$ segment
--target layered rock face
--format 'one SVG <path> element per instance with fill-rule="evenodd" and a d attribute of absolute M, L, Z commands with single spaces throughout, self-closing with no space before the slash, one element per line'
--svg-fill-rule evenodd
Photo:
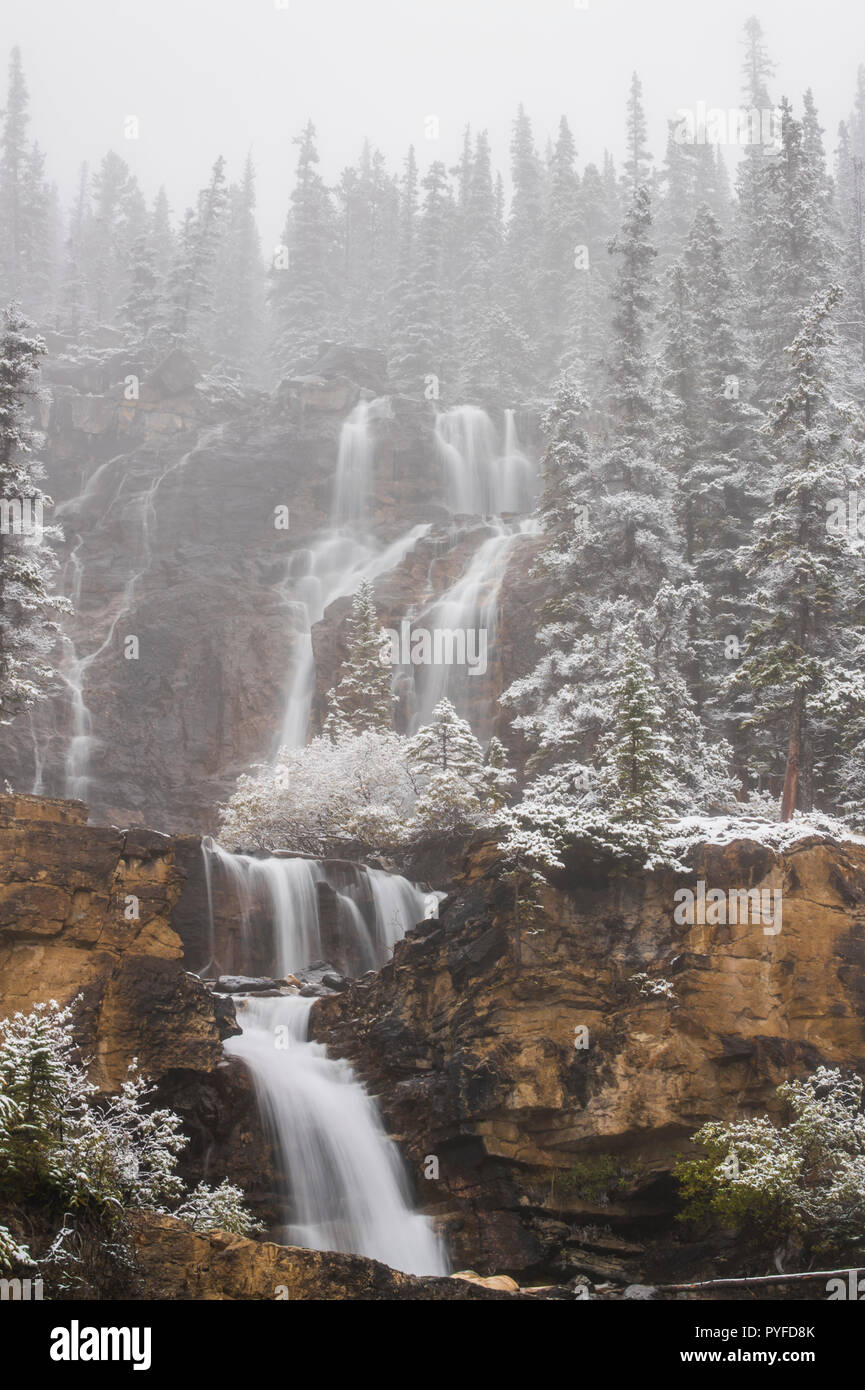
<path fill-rule="evenodd" d="M 626 1241 L 672 1228 L 671 1168 L 702 1121 L 772 1108 L 774 1086 L 821 1063 L 865 1068 L 865 847 L 810 839 L 781 855 L 747 841 L 695 850 L 692 881 L 662 872 L 609 881 L 604 864 L 575 863 L 544 891 L 542 918 L 529 929 L 516 929 L 511 893 L 498 877 L 495 848 L 486 844 L 470 850 L 439 923 L 425 923 L 396 948 L 393 960 L 378 976 L 355 982 L 348 992 L 315 1004 L 311 1026 L 317 1037 L 354 1062 L 380 1101 L 391 1132 L 400 1138 L 417 1178 L 421 1199 L 444 1220 L 456 1262 L 519 1274 L 540 1269 L 634 1278 L 652 1258 Z M 708 925 L 674 921 L 676 887 L 702 881 L 714 889 L 777 888 L 783 892 L 781 930 L 769 935 L 760 922 Z M 636 975 L 669 982 L 673 995 L 643 996 Z"/>
<path fill-rule="evenodd" d="M 312 1006 L 310 1030 L 334 1055 L 349 1058 L 379 1101 L 388 1130 L 402 1146 L 417 1199 L 443 1225 L 455 1268 L 560 1280 L 578 1274 L 619 1284 L 713 1271 L 698 1251 L 676 1244 L 671 1170 L 704 1120 L 773 1109 L 775 1086 L 824 1064 L 865 1072 L 865 846 L 811 836 L 779 854 L 752 841 L 696 847 L 689 876 L 663 872 L 610 878 L 610 864 L 575 858 L 544 888 L 539 917 L 519 928 L 497 849 L 481 836 L 467 848 L 455 842 L 428 847 L 439 859 L 422 867 L 450 889 L 439 920 L 419 923 L 397 947 L 391 964 Z M 87 826 L 82 804 L 8 795 L 0 800 L 0 1016 L 50 998 L 82 998 L 77 1029 L 101 1089 L 116 1090 L 133 1055 L 159 1084 L 159 1100 L 180 1112 L 191 1141 L 182 1166 L 189 1181 L 226 1175 L 245 1186 L 262 1218 L 273 1219 L 276 1165 L 245 1066 L 223 1054 L 221 1040 L 236 1028 L 230 1007 L 189 974 L 210 942 L 199 839 Z M 676 893 L 702 885 L 728 894 L 756 888 L 781 895 L 771 917 L 681 910 Z M 255 1273 L 245 1254 L 231 1274 L 213 1273 L 213 1291 L 196 1294 L 191 1273 L 177 1273 L 177 1297 L 272 1296 L 245 1292 L 273 1274 L 272 1260 Z M 235 906 L 226 882 L 215 878 L 211 888 L 218 939 L 226 950 Z M 264 919 L 252 923 L 264 962 L 273 943 Z M 357 1297 L 410 1296 L 363 1283 Z"/>
<path fill-rule="evenodd" d="M 225 1032 L 208 991 L 184 970 L 182 943 L 170 920 L 182 886 L 170 838 L 153 831 L 88 827 L 86 805 L 20 796 L 0 796 L 0 1017 L 53 998 L 63 1004 L 80 995 L 77 1033 L 93 1062 L 92 1077 L 103 1090 L 117 1090 L 133 1057 L 137 1057 L 143 1070 L 158 1078 L 177 1067 L 210 1073 L 222 1063 L 221 1039 Z"/>
<path fill-rule="evenodd" d="M 356 1256 L 259 1243 L 220 1231 L 197 1232 L 171 1217 L 146 1216 L 136 1223 L 135 1252 L 142 1279 L 142 1295 L 145 1299 L 248 1301 L 484 1301 L 520 1298 L 519 1294 L 489 1289 L 463 1280 L 435 1277 L 417 1277 L 397 1272 L 378 1262 Z"/>
<path fill-rule="evenodd" d="M 388 395 L 380 353 L 330 349 L 306 376 L 284 382 L 270 397 L 258 392 L 215 401 L 190 359 L 175 353 L 152 376 L 137 377 L 135 364 L 110 357 L 79 364 L 48 358 L 44 453 L 56 520 L 63 528 L 61 587 L 72 599 L 55 698 L 0 732 L 0 756 L 15 789 L 85 799 L 97 823 L 156 824 L 169 831 L 210 830 L 238 775 L 273 754 L 310 636 L 302 596 L 308 593 L 317 542 L 332 524 L 340 430 L 357 402 L 377 396 L 365 498 L 374 552 L 419 528 L 431 529 L 402 563 L 397 554 L 375 579 L 383 622 L 395 625 L 409 611 L 420 612 L 457 578 L 490 531 L 479 519 L 453 517 L 443 504 L 442 462 L 436 451 L 432 404 Z M 497 694 L 531 661 L 538 599 L 527 579 L 533 553 L 531 537 L 516 541 L 502 582 L 500 628 L 486 675 L 464 682 L 478 734 L 488 738 Z M 310 726 L 314 732 L 323 714 L 323 696 L 339 677 L 347 587 L 338 587 L 332 609 L 313 630 L 316 670 Z M 403 691 L 402 723 L 411 716 L 411 691 Z"/>

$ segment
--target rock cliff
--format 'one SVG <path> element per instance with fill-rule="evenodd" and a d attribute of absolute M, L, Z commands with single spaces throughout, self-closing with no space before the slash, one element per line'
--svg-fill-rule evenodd
<path fill-rule="evenodd" d="M 774 1086 L 821 1063 L 865 1068 L 865 847 L 811 838 L 780 855 L 749 841 L 694 850 L 693 878 L 722 889 L 774 884 L 783 889 L 783 922 L 778 935 L 766 935 L 761 925 L 677 925 L 673 894 L 683 880 L 665 872 L 610 880 L 602 864 L 575 863 L 544 890 L 542 920 L 518 932 L 509 891 L 500 881 L 493 845 L 471 848 L 438 923 L 424 923 L 397 947 L 391 964 L 314 1007 L 311 1025 L 317 1037 L 354 1062 L 379 1101 L 417 1176 L 420 1197 L 446 1224 L 456 1260 L 515 1274 L 553 1268 L 560 1274 L 640 1274 L 662 1255 L 649 1255 L 639 1242 L 672 1232 L 673 1196 L 670 1170 L 696 1128 L 707 1119 L 772 1108 Z M 669 994 L 641 995 L 644 978 L 669 982 Z"/>

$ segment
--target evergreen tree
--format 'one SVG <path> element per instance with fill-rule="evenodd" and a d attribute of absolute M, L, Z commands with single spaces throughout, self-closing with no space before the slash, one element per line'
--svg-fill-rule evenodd
<path fill-rule="evenodd" d="M 739 163 L 736 180 L 737 200 L 737 236 L 746 292 L 745 307 L 745 323 L 750 334 L 755 336 L 759 331 L 770 283 L 766 261 L 762 254 L 761 241 L 767 215 L 767 189 L 765 183 L 765 169 L 772 155 L 772 147 L 761 140 L 747 142 Z M 742 102 L 745 113 L 757 112 L 756 121 L 762 121 L 761 113 L 773 110 L 768 85 L 775 68 L 769 57 L 762 28 L 757 18 L 751 16 L 744 26 L 745 57 L 742 70 Z"/>
<path fill-rule="evenodd" d="M 514 124 L 511 148 L 512 196 L 506 234 L 503 273 L 507 311 L 516 329 L 532 342 L 539 341 L 542 323 L 538 290 L 541 273 L 542 240 L 544 227 L 545 181 L 543 166 L 535 148 L 531 123 L 521 104 Z M 560 157 L 567 162 L 567 142 L 560 150 Z M 566 181 L 567 171 L 562 169 L 561 174 Z"/>
<path fill-rule="evenodd" d="M 627 824 L 634 822 L 645 825 L 659 824 L 676 796 L 670 736 L 666 733 L 666 715 L 650 670 L 641 656 L 636 640 L 631 636 L 628 640 L 620 673 L 608 689 L 611 711 L 610 727 L 599 742 L 597 750 L 598 779 L 595 798 L 612 821 Z"/>
<path fill-rule="evenodd" d="M 23 303 L 29 313 L 45 313 L 53 283 L 55 249 L 52 236 L 52 196 L 44 177 L 44 157 L 38 146 L 29 142 L 29 100 L 20 51 L 16 46 L 10 54 L 7 98 L 0 141 L 0 291 L 4 300 L 15 299 Z"/>
<path fill-rule="evenodd" d="M 113 152 L 108 151 L 92 181 L 91 196 L 91 215 L 85 220 L 82 253 L 85 294 L 90 317 L 95 327 L 115 326 L 121 316 L 121 309 L 128 300 L 135 271 L 135 248 L 141 246 L 147 234 L 147 218 L 146 207 L 138 185 L 126 162 Z"/>
<path fill-rule="evenodd" d="M 392 338 L 391 371 L 396 384 L 411 392 L 426 390 L 426 378 L 433 378 L 433 399 L 440 399 L 452 370 L 452 352 L 451 253 L 455 209 L 445 166 L 437 161 L 432 164 L 421 183 L 423 202 L 409 260 L 408 230 L 404 230 L 402 269 L 395 302 Z M 409 217 L 407 204 L 404 208 L 404 219 Z M 404 189 L 404 198 L 411 200 L 409 192 Z"/>
<path fill-rule="evenodd" d="M 572 371 L 582 364 L 580 351 L 575 362 L 569 351 L 578 325 L 582 326 L 589 314 L 588 293 L 592 270 L 591 253 L 581 209 L 579 177 L 576 168 L 576 146 L 567 120 L 562 116 L 556 141 L 549 160 L 548 193 L 544 215 L 541 258 L 537 290 L 539 325 L 538 337 L 543 346 L 543 361 L 550 378 L 567 368 Z M 585 257 L 578 251 L 581 246 L 586 248 Z"/>
<path fill-rule="evenodd" d="M 688 672 L 690 686 L 701 711 L 710 694 L 717 689 L 727 638 L 743 634 L 746 620 L 744 598 L 732 558 L 748 537 L 764 493 L 760 466 L 767 454 L 758 431 L 763 417 L 747 400 L 747 364 L 736 328 L 738 305 L 736 289 L 728 268 L 725 243 L 716 219 L 706 206 L 699 207 L 683 255 L 670 271 L 665 312 L 663 441 L 665 456 L 677 480 L 676 507 L 687 562 L 709 597 L 708 611 L 693 614 Z"/>
<path fill-rule="evenodd" d="M 396 697 L 392 690 L 392 668 L 387 662 L 387 639 L 378 620 L 373 587 L 370 581 L 364 579 L 354 596 L 347 624 L 347 648 L 338 686 L 327 694 L 328 715 L 324 725 L 324 733 L 334 740 L 346 732 L 386 731 L 391 729 L 393 712 Z"/>
<path fill-rule="evenodd" d="M 212 352 L 245 378 L 260 376 L 266 291 L 260 239 L 256 223 L 255 170 L 251 158 L 248 154 L 241 183 L 231 185 L 228 190 L 223 232 L 214 257 L 213 288 L 213 316 L 208 328 L 208 342 Z"/>
<path fill-rule="evenodd" d="M 637 73 L 633 72 L 631 81 L 627 106 L 627 158 L 624 165 L 625 187 L 628 197 L 632 198 L 639 188 L 650 185 L 651 175 L 651 156 L 646 145 L 647 135 L 647 127 L 643 102 L 642 85 Z"/>
<path fill-rule="evenodd" d="M 508 405 L 525 398 L 532 376 L 531 347 L 524 333 L 501 304 L 502 268 L 502 245 L 487 133 L 481 131 L 474 144 L 463 203 L 458 204 L 459 268 L 455 283 L 456 322 L 455 327 L 455 354 L 458 365 L 456 396 L 488 405 Z M 460 180 L 465 176 L 461 165 Z"/>
<path fill-rule="evenodd" d="M 276 264 L 271 272 L 271 299 L 275 321 L 275 360 L 279 371 L 290 371 L 300 359 L 316 358 L 322 340 L 336 325 L 338 317 L 336 260 L 336 218 L 330 195 L 316 167 L 319 162 L 315 128 L 310 120 L 294 142 L 299 148 L 296 178 L 283 238 L 284 248 L 289 262 Z"/>
<path fill-rule="evenodd" d="M 215 310 L 214 293 L 215 267 L 224 232 L 228 197 L 225 180 L 225 160 L 220 156 L 213 165 L 209 184 L 200 191 L 195 209 L 187 209 L 176 247 L 175 259 L 168 285 L 168 296 L 171 308 L 170 330 L 173 343 L 195 350 L 204 344 L 211 329 Z"/>
<path fill-rule="evenodd" d="M 39 359 L 46 353 L 43 340 L 35 335 L 34 327 L 13 303 L 4 313 L 0 350 L 0 504 L 3 514 L 0 529 L 0 722 L 6 723 L 46 695 L 54 672 L 48 658 L 60 632 L 56 615 L 69 609 L 66 601 L 51 594 L 50 581 L 57 564 L 51 544 L 56 532 L 43 524 L 43 508 L 51 503 L 39 486 L 43 469 L 32 456 L 35 440 L 28 422 L 28 403 L 35 393 Z"/>
<path fill-rule="evenodd" d="M 767 428 L 776 461 L 773 497 L 769 509 L 758 524 L 755 542 L 742 553 L 741 563 L 755 585 L 749 599 L 757 616 L 747 636 L 744 659 L 734 678 L 753 692 L 753 706 L 747 722 L 767 730 L 784 773 L 780 818 L 789 820 L 797 809 L 809 810 L 834 769 L 825 767 L 828 743 L 847 722 L 861 712 L 865 689 L 858 666 L 862 651 L 863 593 L 860 558 L 845 528 L 828 525 L 831 500 L 846 499 L 858 478 L 854 460 L 856 420 L 834 397 L 834 332 L 831 320 L 843 292 L 835 285 L 808 304 L 790 351 L 789 388 L 771 415 Z"/>
<path fill-rule="evenodd" d="M 419 774 L 430 776 L 438 772 L 456 774 L 470 783 L 482 783 L 484 764 L 483 751 L 468 722 L 460 718 L 451 702 L 445 698 L 436 704 L 429 724 L 424 726 L 408 740 L 407 751 L 410 762 Z"/>
<path fill-rule="evenodd" d="M 859 364 L 865 364 L 865 155 L 856 154 L 848 126 L 842 122 L 839 131 L 839 145 L 837 156 L 838 211 L 840 223 L 841 253 L 841 271 L 845 294 L 842 331 L 854 348 L 856 358 Z"/>

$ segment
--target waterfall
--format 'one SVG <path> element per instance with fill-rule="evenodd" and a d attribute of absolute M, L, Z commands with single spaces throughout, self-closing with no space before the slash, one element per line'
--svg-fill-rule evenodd
<path fill-rule="evenodd" d="M 499 516 L 507 512 L 526 514 L 532 508 L 535 477 L 534 466 L 521 447 L 517 432 L 515 412 L 507 409 L 504 416 L 504 439 L 500 442 L 495 426 L 487 413 L 476 405 L 460 405 L 437 415 L 435 427 L 436 445 L 443 469 L 446 502 L 452 512 L 472 515 Z"/>
<path fill-rule="evenodd" d="M 292 1245 L 362 1254 L 414 1274 L 446 1274 L 446 1256 L 427 1219 L 412 1212 L 399 1154 L 385 1133 L 377 1107 L 345 1061 L 329 1057 L 325 1047 L 308 1039 L 308 1020 L 314 999 L 291 995 L 264 998 L 237 995 L 235 1001 L 242 1034 L 225 1042 L 226 1051 L 243 1059 L 253 1078 L 262 1118 L 275 1143 L 287 1181 L 281 1238 Z M 380 968 L 411 925 L 437 911 L 437 895 L 425 893 L 403 877 L 349 863 L 231 854 L 207 837 L 202 842 L 210 918 L 210 950 L 214 955 L 213 890 L 216 866 L 232 882 L 237 896 L 242 938 L 249 945 L 253 911 L 263 903 L 273 925 L 278 973 L 285 976 L 319 960 L 325 947 L 319 888 L 322 884 L 334 895 L 336 932 L 343 947 L 359 961 L 358 970 Z"/>
<path fill-rule="evenodd" d="M 101 520 L 105 521 L 119 497 L 135 523 L 138 536 L 133 569 L 126 577 L 105 635 L 87 655 L 81 655 L 80 644 L 68 632 L 61 636 L 65 649 L 59 672 L 68 692 L 68 728 L 61 768 L 57 772 L 64 796 L 86 800 L 92 783 L 91 758 L 100 741 L 94 735 L 94 719 L 85 694 L 89 669 L 112 644 L 121 621 L 132 613 L 140 582 L 150 570 L 153 560 L 153 530 L 156 520 L 156 500 L 159 490 L 170 475 L 183 472 L 191 458 L 208 448 L 222 436 L 226 425 L 220 424 L 205 430 L 190 450 L 160 467 L 147 486 L 133 495 L 127 504 L 124 498 L 122 480 L 117 494 L 111 495 Z M 84 544 L 82 534 L 78 534 L 63 571 L 62 591 L 71 597 L 74 612 L 80 614 L 83 577 L 83 564 L 79 554 Z M 67 513 L 78 515 L 91 503 L 99 478 L 124 458 L 118 456 L 100 464 L 85 482 L 81 492 L 57 507 L 57 518 Z M 34 721 L 34 790 L 44 791 L 46 783 L 46 759 Z"/>
<path fill-rule="evenodd" d="M 287 687 L 282 721 L 273 752 L 275 758 L 281 746 L 300 747 L 306 742 L 315 681 L 312 627 L 322 619 L 328 606 L 337 598 L 354 594 L 363 580 L 371 580 L 397 566 L 431 528 L 430 522 L 416 525 L 408 532 L 381 549 L 342 532 L 327 531 L 310 547 L 294 553 L 289 562 L 287 574 L 282 586 L 284 602 L 300 620 L 294 646 L 291 672 Z"/>
<path fill-rule="evenodd" d="M 202 850 L 210 923 L 210 964 L 215 953 L 215 930 L 213 914 L 213 885 L 219 873 L 231 886 L 237 906 L 241 943 L 248 942 L 255 923 L 265 918 L 273 931 L 273 973 L 280 979 L 317 961 L 327 960 L 329 948 L 336 944 L 343 953 L 350 974 L 380 968 L 390 958 L 394 946 L 413 925 L 438 911 L 430 895 L 399 875 L 347 862 L 334 863 L 301 857 L 261 856 L 228 852 L 209 837 L 202 838 Z M 336 937 L 321 905 L 329 896 L 334 906 Z"/>
<path fill-rule="evenodd" d="M 375 1102 L 367 1095 L 347 1062 L 329 1057 L 324 1047 L 308 1039 L 308 1019 L 313 1000 L 290 996 L 279 998 L 236 998 L 242 1034 L 225 1042 L 226 1050 L 244 1060 L 253 1076 L 262 1116 L 275 1139 L 291 1186 L 281 1238 L 287 1243 L 308 1248 L 360 1254 L 413 1274 L 443 1274 L 448 1271 L 444 1252 L 427 1219 L 412 1212 L 397 1149 L 387 1138 Z"/>
<path fill-rule="evenodd" d="M 359 527 L 366 521 L 368 492 L 374 455 L 374 442 L 369 423 L 375 414 L 373 407 L 377 404 L 362 400 L 355 407 L 341 428 L 337 461 L 333 507 L 333 522 L 335 526 Z"/>
<path fill-rule="evenodd" d="M 424 610 L 411 618 L 412 629 L 423 627 L 431 631 L 474 633 L 476 653 L 483 648 L 487 661 L 491 660 L 496 648 L 500 591 L 513 546 L 522 536 L 536 534 L 539 528 L 534 520 L 506 523 L 494 518 L 489 523 L 492 533 L 476 550 L 463 573 L 450 588 Z M 411 727 L 416 728 L 428 721 L 437 702 L 445 697 L 450 699 L 460 714 L 465 715 L 472 696 L 472 685 L 479 682 L 483 672 L 472 677 L 468 665 L 439 663 L 412 665 L 415 694 L 415 711 Z"/>

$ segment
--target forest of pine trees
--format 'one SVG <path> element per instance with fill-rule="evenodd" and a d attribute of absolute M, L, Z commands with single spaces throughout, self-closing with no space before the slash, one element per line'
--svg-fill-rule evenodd
<path fill-rule="evenodd" d="M 742 107 L 773 112 L 773 140 L 748 144 L 728 169 L 721 144 L 683 140 L 674 120 L 660 162 L 649 148 L 644 88 L 635 72 L 626 96 L 619 169 L 611 157 L 582 166 L 567 118 L 543 148 L 522 105 L 513 119 L 507 185 L 485 130 L 466 128 L 457 165 L 423 164 L 412 147 L 395 170 L 369 142 L 332 185 L 326 181 L 311 120 L 293 141 L 296 165 L 282 240 L 267 261 L 256 224 L 256 173 L 251 156 L 233 172 L 217 157 L 191 208 L 172 210 L 162 189 L 149 202 L 123 158 L 109 150 L 97 168 L 82 167 L 73 206 L 62 210 L 32 132 L 22 55 L 12 50 L 0 141 L 0 292 L 73 356 L 108 354 L 153 366 L 171 347 L 183 346 L 216 378 L 265 387 L 313 364 L 324 341 L 351 342 L 385 352 L 392 388 L 422 398 L 434 380 L 436 403 L 528 408 L 542 417 L 546 443 L 541 518 L 548 542 L 537 563 L 549 591 L 540 629 L 541 659 L 502 699 L 532 748 L 528 775 L 574 788 L 589 806 L 618 786 L 620 804 L 705 814 L 779 800 L 782 817 L 818 809 L 861 818 L 864 610 L 860 532 L 828 527 L 827 515 L 860 487 L 865 397 L 865 67 L 860 68 L 850 116 L 827 144 L 812 91 L 793 100 L 778 90 L 762 27 L 752 18 L 744 31 Z M 332 725 L 345 725 L 365 671 L 375 666 L 375 612 L 367 593 L 367 652 L 333 695 Z M 614 730 L 639 727 L 642 708 L 653 727 L 629 773 Z M 383 686 L 368 727 L 387 725 L 389 697 Z"/>

